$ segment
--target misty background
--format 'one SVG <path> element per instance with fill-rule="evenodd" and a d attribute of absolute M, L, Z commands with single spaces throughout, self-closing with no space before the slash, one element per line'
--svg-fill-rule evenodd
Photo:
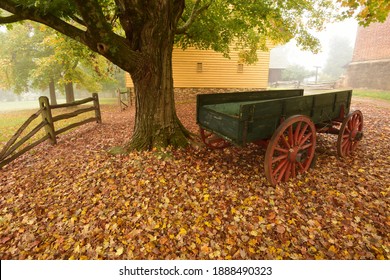
<path fill-rule="evenodd" d="M 295 39 L 283 46 L 279 46 L 271 50 L 270 63 L 270 69 L 282 69 L 282 74 L 280 78 L 285 81 L 296 80 L 303 82 L 315 82 L 315 72 L 318 71 L 318 81 L 336 81 L 342 76 L 345 71 L 345 66 L 351 61 L 357 32 L 358 24 L 356 20 L 349 19 L 342 22 L 328 24 L 325 30 L 319 33 L 315 33 L 321 44 L 321 52 L 314 54 L 309 51 L 301 51 L 296 45 Z"/>

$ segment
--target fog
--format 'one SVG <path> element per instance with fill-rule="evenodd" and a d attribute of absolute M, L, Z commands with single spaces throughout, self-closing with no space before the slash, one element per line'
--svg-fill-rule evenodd
<path fill-rule="evenodd" d="M 271 51 L 271 63 L 283 64 L 284 67 L 295 64 L 301 65 L 310 70 L 312 70 L 316 67 L 323 68 L 328 57 L 330 39 L 335 35 L 342 36 L 347 39 L 352 47 L 354 47 L 358 25 L 356 20 L 352 19 L 349 19 L 344 21 L 327 25 L 325 30 L 319 33 L 315 33 L 315 36 L 321 41 L 321 52 L 317 54 L 314 54 L 309 51 L 301 51 L 296 45 L 296 41 L 292 40 L 286 45 L 277 47 Z"/>

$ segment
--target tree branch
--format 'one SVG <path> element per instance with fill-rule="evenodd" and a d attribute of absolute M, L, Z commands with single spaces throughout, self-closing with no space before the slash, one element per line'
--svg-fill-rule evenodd
<path fill-rule="evenodd" d="M 25 19 L 19 16 L 15 15 L 11 15 L 11 16 L 4 17 L 0 17 L 0 24 L 7 24 L 17 22 Z"/>
<path fill-rule="evenodd" d="M 200 14 L 209 8 L 214 1 L 215 0 L 210 0 L 210 2 L 199 8 L 201 0 L 197 0 L 196 3 L 195 3 L 190 16 L 188 20 L 181 26 L 177 28 L 176 33 L 177 34 L 184 34 L 190 27 Z"/>
<path fill-rule="evenodd" d="M 129 43 L 124 37 L 120 36 L 113 32 L 112 27 L 105 17 L 100 5 L 97 0 L 75 0 L 79 15 L 83 18 L 77 21 L 74 16 L 70 17 L 76 22 L 87 28 L 87 30 L 83 30 L 50 13 L 43 14 L 39 8 L 32 6 L 27 7 L 10 0 L 0 0 L 0 8 L 12 14 L 7 20 L 5 16 L 3 22 L 12 20 L 15 22 L 18 17 L 21 20 L 31 20 L 46 25 L 67 36 L 87 46 L 92 50 L 101 54 L 109 60 L 120 67 L 130 72 L 135 71 L 140 63 L 144 58 L 140 52 L 133 51 Z"/>
<path fill-rule="evenodd" d="M 15 20 L 12 22 L 16 22 L 16 19 L 19 18 L 19 20 L 30 20 L 41 23 L 50 27 L 76 40 L 85 44 L 85 32 L 82 30 L 51 14 L 50 13 L 43 15 L 39 13 L 38 9 L 32 6 L 28 7 L 24 7 L 19 4 L 13 2 L 9 0 L 0 0 L 0 8 L 6 10 L 14 15 L 7 17 Z M 5 23 L 4 21 L 0 23 Z"/>
<path fill-rule="evenodd" d="M 76 15 L 72 15 L 71 18 L 73 21 L 81 25 L 86 27 L 86 25 L 84 21 L 77 16 Z"/>
<path fill-rule="evenodd" d="M 95 0 L 75 0 L 76 6 L 82 17 L 86 27 L 93 33 L 97 36 L 101 35 L 101 33 L 112 32 L 112 26 L 108 23 L 106 19 L 99 3 Z"/>

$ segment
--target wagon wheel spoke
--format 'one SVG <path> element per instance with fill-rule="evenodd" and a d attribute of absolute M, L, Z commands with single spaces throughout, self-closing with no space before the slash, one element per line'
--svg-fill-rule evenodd
<path fill-rule="evenodd" d="M 341 157 L 352 155 L 357 148 L 359 143 L 363 136 L 363 114 L 358 110 L 347 115 L 343 121 L 341 125 L 340 130 L 338 137 L 337 144 L 337 148 L 338 156 Z"/>
<path fill-rule="evenodd" d="M 296 170 L 296 164 L 294 161 L 292 164 L 292 176 L 294 179 L 297 175 Z"/>
<path fill-rule="evenodd" d="M 315 145 L 316 140 L 315 127 L 309 117 L 299 115 L 297 116 L 293 116 L 284 121 L 275 131 L 269 142 L 266 153 L 264 165 L 266 177 L 271 184 L 277 184 L 283 181 L 287 181 L 291 178 L 295 178 L 300 173 L 307 171 L 314 157 Z"/>
<path fill-rule="evenodd" d="M 272 163 L 278 162 L 278 161 L 287 159 L 288 155 L 288 153 L 287 153 L 285 154 L 284 154 L 272 159 Z"/>
<path fill-rule="evenodd" d="M 287 154 L 288 153 L 288 149 L 284 149 L 280 147 L 275 147 L 275 151 L 281 152 L 282 153 L 286 153 Z"/>
<path fill-rule="evenodd" d="M 292 162 L 288 162 L 286 170 L 284 176 L 284 180 L 285 182 L 289 180 L 291 172 Z"/>
<path fill-rule="evenodd" d="M 300 133 L 301 135 L 301 126 L 302 122 L 299 122 L 296 127 L 294 134 L 294 143 L 297 143 L 301 136 Z"/>
<path fill-rule="evenodd" d="M 305 135 L 304 134 L 306 131 L 309 125 L 306 123 L 303 128 L 300 132 L 298 137 L 297 140 L 298 143 L 299 139 L 303 139 L 301 138 Z"/>

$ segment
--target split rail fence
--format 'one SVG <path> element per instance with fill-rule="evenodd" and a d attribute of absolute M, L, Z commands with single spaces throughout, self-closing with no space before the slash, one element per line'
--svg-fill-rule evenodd
<path fill-rule="evenodd" d="M 78 126 L 91 122 L 96 121 L 97 123 L 101 123 L 101 115 L 99 101 L 97 93 L 93 93 L 91 97 L 73 102 L 69 103 L 54 105 L 50 105 L 48 97 L 42 96 L 39 99 L 40 108 L 37 112 L 30 116 L 27 120 L 17 131 L 5 145 L 0 152 L 0 168 L 1 168 L 23 154 L 45 141 L 49 140 L 53 145 L 57 143 L 56 136 Z M 69 119 L 90 111 L 95 111 L 95 117 L 91 117 L 86 119 L 69 125 L 63 128 L 56 130 L 54 124 L 61 120 Z M 66 113 L 53 116 L 52 110 L 60 108 L 68 108 L 84 104 L 89 102 L 93 102 L 92 107 L 81 108 L 69 113 Z M 45 129 L 46 135 L 23 148 L 18 151 L 18 149 L 42 129 Z M 42 117 L 42 121 L 23 137 L 19 141 L 18 139 L 30 124 L 34 120 L 41 115 Z"/>

